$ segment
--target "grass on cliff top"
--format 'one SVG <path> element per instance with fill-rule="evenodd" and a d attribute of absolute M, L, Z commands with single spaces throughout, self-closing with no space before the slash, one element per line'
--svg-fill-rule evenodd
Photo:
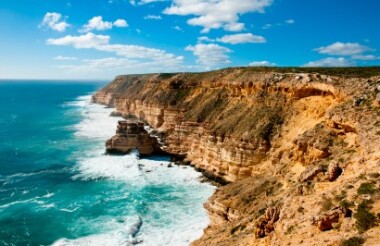
<path fill-rule="evenodd" d="M 380 66 L 373 66 L 369 67 L 231 67 L 205 72 L 184 73 L 186 74 L 201 75 L 206 76 L 210 76 L 214 74 L 227 73 L 232 72 L 236 70 L 244 70 L 244 72 L 254 73 L 257 72 L 263 73 L 267 72 L 288 73 L 316 73 L 333 76 L 352 77 L 366 78 L 376 76 L 380 76 Z M 169 79 L 174 76 L 180 74 L 181 72 L 176 73 L 162 73 L 158 74 L 160 79 Z M 140 77 L 148 74 L 132 74 L 130 75 L 123 75 L 117 77 Z M 149 74 L 151 75 L 155 75 L 157 74 Z"/>
<path fill-rule="evenodd" d="M 355 77 L 366 78 L 376 76 L 380 76 L 380 66 L 375 66 L 373 67 L 337 67 L 327 68 L 321 67 L 244 67 L 226 68 L 219 70 L 207 72 L 208 73 L 218 73 L 222 71 L 229 72 L 238 69 L 244 70 L 247 72 L 266 72 L 289 73 L 316 73 L 333 76 L 350 77 Z"/>

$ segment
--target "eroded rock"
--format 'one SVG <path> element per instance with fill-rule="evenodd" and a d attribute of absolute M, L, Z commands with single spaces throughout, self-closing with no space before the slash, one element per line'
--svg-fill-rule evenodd
<path fill-rule="evenodd" d="M 333 161 L 329 163 L 328 169 L 326 175 L 326 179 L 331 182 L 336 180 L 342 173 L 342 171 L 343 171 L 338 162 L 334 161 Z"/>
<path fill-rule="evenodd" d="M 255 237 L 260 238 L 264 237 L 270 233 L 274 230 L 274 224 L 279 220 L 280 212 L 280 208 L 278 207 L 271 207 L 266 210 L 266 211 L 264 215 L 257 219 L 255 223 Z"/>
<path fill-rule="evenodd" d="M 299 178 L 299 181 L 302 182 L 312 181 L 317 175 L 323 171 L 321 167 L 319 166 L 310 166 L 303 172 L 302 172 Z"/>
<path fill-rule="evenodd" d="M 335 223 L 339 223 L 340 222 L 346 217 L 350 217 L 352 213 L 350 209 L 342 207 L 339 206 L 334 208 L 329 211 L 318 216 L 312 219 L 312 224 L 316 225 L 320 231 L 325 231 L 333 229 Z"/>
<path fill-rule="evenodd" d="M 131 120 L 125 121 L 119 121 L 117 128 L 116 135 L 114 136 L 106 142 L 106 149 L 107 153 L 125 154 L 129 152 L 133 149 L 137 149 L 141 155 L 150 155 L 155 152 L 160 150 L 157 139 L 154 137 L 150 136 L 148 132 L 144 128 L 144 123 Z"/>

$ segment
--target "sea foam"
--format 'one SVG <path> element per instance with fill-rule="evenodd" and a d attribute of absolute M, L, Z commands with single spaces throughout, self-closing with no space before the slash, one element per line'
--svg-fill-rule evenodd
<path fill-rule="evenodd" d="M 168 169 L 169 159 L 164 157 L 154 157 L 147 159 L 140 159 L 137 151 L 133 151 L 129 154 L 124 156 L 111 156 L 105 154 L 104 142 L 114 134 L 118 122 L 121 118 L 109 116 L 113 109 L 91 103 L 90 96 L 82 97 L 68 105 L 75 107 L 81 112 L 83 120 L 75 126 L 75 136 L 80 139 L 90 141 L 92 148 L 85 152 L 78 155 L 77 164 L 74 168 L 73 179 L 89 182 L 99 180 L 108 180 L 125 184 L 124 191 L 121 195 L 106 198 L 105 202 L 116 200 L 122 201 L 133 197 L 132 201 L 137 204 L 135 215 L 129 216 L 121 220 L 111 216 L 103 218 L 99 221 L 89 221 L 87 226 L 96 226 L 103 227 L 103 232 L 74 239 L 58 239 L 53 246 L 74 245 L 132 245 L 136 244 L 151 246 L 169 245 L 178 246 L 187 245 L 201 235 L 203 230 L 209 222 L 204 210 L 202 204 L 211 194 L 215 188 L 210 185 L 199 181 L 201 174 L 188 167 L 174 166 Z M 71 209 L 62 208 L 62 212 L 76 212 Z M 144 205 L 145 211 L 139 211 L 138 207 Z"/>

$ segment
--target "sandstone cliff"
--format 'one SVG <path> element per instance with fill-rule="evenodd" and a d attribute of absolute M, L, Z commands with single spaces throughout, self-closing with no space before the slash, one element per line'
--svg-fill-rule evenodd
<path fill-rule="evenodd" d="M 120 76 L 93 96 L 95 102 L 115 107 L 117 112 L 126 117 L 134 116 L 144 121 L 161 134 L 164 144 L 162 148 L 169 153 L 185 156 L 186 160 L 209 176 L 220 179 L 230 184 L 219 188 L 205 205 L 211 219 L 211 223 L 202 237 L 192 245 L 334 245 L 364 241 L 368 245 L 378 245 L 380 241 L 379 233 L 380 201 L 380 72 L 378 68 L 369 69 L 313 70 L 235 68 L 203 73 L 157 74 Z"/>

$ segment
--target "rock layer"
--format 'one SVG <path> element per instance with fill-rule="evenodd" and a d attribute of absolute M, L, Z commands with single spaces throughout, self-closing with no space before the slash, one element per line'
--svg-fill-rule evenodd
<path fill-rule="evenodd" d="M 115 154 L 122 154 L 129 153 L 131 150 L 136 149 L 139 151 L 140 155 L 151 155 L 154 153 L 159 151 L 160 149 L 158 142 L 156 138 L 149 135 L 147 131 L 144 128 L 144 123 L 135 121 L 127 120 L 129 121 L 119 121 L 117 128 L 116 135 L 114 136 L 106 142 L 106 149 L 107 153 Z"/>
<path fill-rule="evenodd" d="M 115 107 L 117 112 L 125 117 L 134 116 L 143 121 L 159 132 L 163 143 L 162 149 L 170 153 L 183 156 L 193 165 L 207 174 L 232 183 L 218 189 L 205 205 L 212 221 L 202 237 L 192 245 L 332 245 L 357 234 L 361 218 L 355 214 L 363 196 L 357 195 L 360 184 L 371 183 L 376 187 L 369 199 L 372 205 L 367 207 L 370 214 L 380 213 L 379 184 L 380 168 L 380 109 L 377 105 L 380 82 L 380 71 L 372 71 L 370 79 L 366 70 L 344 69 L 293 72 L 285 69 L 268 69 L 236 68 L 204 73 L 159 74 L 120 76 L 93 96 L 95 102 Z M 349 205 L 355 216 L 336 219 L 335 212 L 328 216 L 333 225 L 337 220 L 339 225 L 332 230 L 319 230 L 309 219 L 323 213 L 325 208 Z M 373 227 L 365 232 L 366 243 L 375 245 L 378 240 L 379 227 Z"/>

